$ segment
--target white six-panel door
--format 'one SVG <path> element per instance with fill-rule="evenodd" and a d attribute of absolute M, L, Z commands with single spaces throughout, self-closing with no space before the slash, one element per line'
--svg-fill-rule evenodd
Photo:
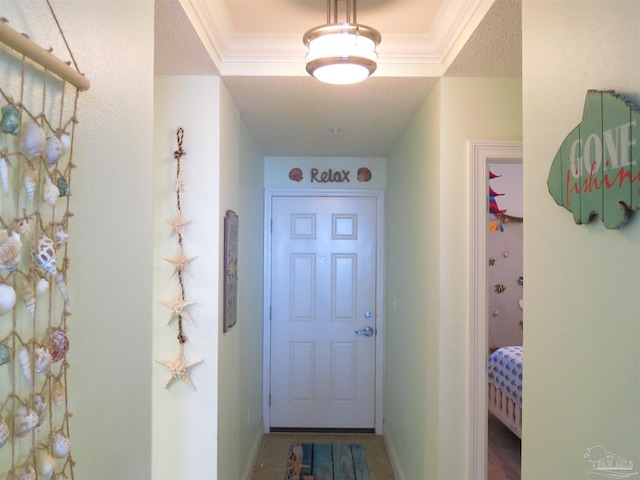
<path fill-rule="evenodd" d="M 328 428 L 371 429 L 375 428 L 376 388 L 376 324 L 377 206 L 375 197 L 289 197 L 272 197 L 271 210 L 271 230 L 270 419 L 270 428 Z"/>

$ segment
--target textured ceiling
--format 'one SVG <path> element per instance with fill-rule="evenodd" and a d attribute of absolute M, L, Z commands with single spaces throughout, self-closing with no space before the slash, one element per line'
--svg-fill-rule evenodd
<path fill-rule="evenodd" d="M 358 22 L 370 25 L 382 31 L 382 42 L 378 50 L 380 58 L 378 71 L 366 81 L 356 85 L 338 86 L 323 84 L 307 75 L 304 69 L 304 46 L 301 39 L 305 30 L 326 21 L 325 2 L 321 0 L 198 0 L 156 0 L 156 73 L 167 75 L 197 75 L 220 74 L 261 152 L 268 156 L 387 156 L 402 132 L 426 99 L 441 76 L 521 76 L 521 5 L 519 0 L 473 1 L 451 0 L 359 0 L 358 5 Z"/>

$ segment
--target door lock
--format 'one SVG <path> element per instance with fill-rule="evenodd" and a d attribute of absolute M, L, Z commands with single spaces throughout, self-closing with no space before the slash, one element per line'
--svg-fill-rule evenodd
<path fill-rule="evenodd" d="M 360 336 L 362 336 L 371 337 L 374 333 L 374 329 L 370 326 L 368 326 L 361 330 L 355 330 L 355 333 Z"/>

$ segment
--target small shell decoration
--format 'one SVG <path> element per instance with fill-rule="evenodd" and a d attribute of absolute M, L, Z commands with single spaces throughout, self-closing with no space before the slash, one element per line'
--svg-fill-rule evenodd
<path fill-rule="evenodd" d="M 21 469 L 12 476 L 12 480 L 36 480 L 37 476 L 34 469 L 31 465 L 27 465 Z"/>
<path fill-rule="evenodd" d="M 294 181 L 299 182 L 303 179 L 303 173 L 301 169 L 296 167 L 296 168 L 291 169 L 289 173 L 289 178 Z"/>
<path fill-rule="evenodd" d="M 36 308 L 36 291 L 34 286 L 30 278 L 24 278 L 22 286 L 22 299 L 31 317 L 31 318 L 35 318 Z"/>
<path fill-rule="evenodd" d="M 9 349 L 6 345 L 2 344 L 0 344 L 0 366 L 9 363 L 11 359 L 11 354 Z"/>
<path fill-rule="evenodd" d="M 37 426 L 39 426 L 43 424 L 46 418 L 47 408 L 47 403 L 43 394 L 38 394 L 34 396 L 32 403 L 33 409 L 38 415 L 39 420 Z"/>
<path fill-rule="evenodd" d="M 20 237 L 16 232 L 6 231 L 8 230 L 0 230 L 0 268 L 13 273 L 17 269 L 20 259 L 20 252 L 22 244 Z"/>
<path fill-rule="evenodd" d="M 51 448 L 52 453 L 55 458 L 62 458 L 66 457 L 69 453 L 70 449 L 70 443 L 67 437 L 60 433 L 56 433 L 51 436 L 50 440 Z"/>
<path fill-rule="evenodd" d="M 363 167 L 359 169 L 357 173 L 357 177 L 358 181 L 362 182 L 366 182 L 370 181 L 372 177 L 372 173 L 371 172 L 368 168 L 364 167 Z"/>
<path fill-rule="evenodd" d="M 55 207 L 57 201 L 60 195 L 60 191 L 55 183 L 54 184 L 50 177 L 46 175 L 43 190 L 42 197 L 45 202 L 52 207 Z"/>
<path fill-rule="evenodd" d="M 36 347 L 34 355 L 34 369 L 37 373 L 44 374 L 49 373 L 52 361 L 52 357 L 47 348 L 41 347 Z"/>
<path fill-rule="evenodd" d="M 28 235 L 30 231 L 30 227 L 29 220 L 25 218 L 19 222 L 17 229 L 17 232 L 22 240 Z"/>
<path fill-rule="evenodd" d="M 39 155 L 43 150 L 46 140 L 45 132 L 35 121 L 29 121 L 23 129 L 21 136 L 21 149 L 25 152 L 32 156 Z"/>
<path fill-rule="evenodd" d="M 14 289 L 9 285 L 4 284 L 0 284 L 0 315 L 5 314 L 9 312 L 14 308 L 16 300 L 16 293 Z"/>
<path fill-rule="evenodd" d="M 8 166 L 9 168 L 8 160 L 4 156 L 0 155 L 0 184 L 1 182 L 3 192 L 5 197 L 8 197 L 9 193 L 9 171 Z"/>
<path fill-rule="evenodd" d="M 28 197 L 32 202 L 34 199 L 38 180 L 38 176 L 36 171 L 32 164 L 28 162 L 25 169 L 23 176 L 23 184 Z"/>
<path fill-rule="evenodd" d="M 63 147 L 61 141 L 57 136 L 52 133 L 50 133 L 47 138 L 44 146 L 43 155 L 47 165 L 50 167 L 57 163 L 63 153 Z"/>
<path fill-rule="evenodd" d="M 68 133 L 64 132 L 60 132 L 58 137 L 59 137 L 61 143 L 62 149 L 62 155 L 65 155 L 69 153 L 71 148 L 71 137 Z"/>
<path fill-rule="evenodd" d="M 0 130 L 4 133 L 15 135 L 13 136 L 19 135 L 20 129 L 19 111 L 15 106 L 8 104 L 3 106 L 1 110 L 2 117 L 0 120 Z"/>
<path fill-rule="evenodd" d="M 6 443 L 10 435 L 9 427 L 5 421 L 0 416 L 0 448 L 2 448 Z"/>
<path fill-rule="evenodd" d="M 63 246 L 67 243 L 68 239 L 68 235 L 64 229 L 60 224 L 56 228 L 54 236 L 55 241 L 55 245 L 57 249 L 61 248 Z"/>
<path fill-rule="evenodd" d="M 39 239 L 33 254 L 34 262 L 45 271 L 52 274 L 56 274 L 56 251 L 54 243 L 50 238 L 43 234 Z"/>
<path fill-rule="evenodd" d="M 51 395 L 54 403 L 59 410 L 63 407 L 65 398 L 65 386 L 61 383 L 59 379 L 55 379 L 52 388 Z"/>
<path fill-rule="evenodd" d="M 34 411 L 26 406 L 22 406 L 15 412 L 14 417 L 14 435 L 18 437 L 22 437 L 26 435 L 37 426 L 39 419 L 38 414 Z"/>
<path fill-rule="evenodd" d="M 56 182 L 59 190 L 60 196 L 71 196 L 71 191 L 67 181 L 65 177 L 59 177 Z"/>
<path fill-rule="evenodd" d="M 18 356 L 19 363 L 24 377 L 30 387 L 33 388 L 33 378 L 31 370 L 31 362 L 29 352 L 26 346 L 22 346 L 19 351 Z"/>
<path fill-rule="evenodd" d="M 57 362 L 63 359 L 66 355 L 69 349 L 69 341 L 67 336 L 64 330 L 58 329 L 53 329 L 50 334 L 49 347 L 49 352 L 51 355 L 53 363 Z"/>
<path fill-rule="evenodd" d="M 70 308 L 70 301 L 66 284 L 66 280 L 64 274 L 60 272 L 56 274 L 55 279 L 56 284 L 63 298 L 65 304 L 67 308 Z"/>
<path fill-rule="evenodd" d="M 36 296 L 39 297 L 45 294 L 48 290 L 49 286 L 49 282 L 44 278 L 40 278 L 37 283 L 36 286 Z"/>
<path fill-rule="evenodd" d="M 36 465 L 37 469 L 37 473 L 40 478 L 44 477 L 48 480 L 50 480 L 55 472 L 55 468 L 56 462 L 54 458 L 45 451 L 40 451 L 38 455 Z"/>

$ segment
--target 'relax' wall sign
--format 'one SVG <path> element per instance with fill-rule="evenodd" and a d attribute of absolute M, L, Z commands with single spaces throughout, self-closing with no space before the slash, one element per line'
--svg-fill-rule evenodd
<path fill-rule="evenodd" d="M 640 209 L 640 111 L 626 99 L 612 91 L 588 90 L 581 123 L 570 132 L 562 144 L 552 163 L 547 184 L 550 193 L 557 203 L 572 212 L 576 224 L 589 223 L 594 215 L 599 215 L 606 228 L 615 229 L 625 225 L 631 211 Z"/>

